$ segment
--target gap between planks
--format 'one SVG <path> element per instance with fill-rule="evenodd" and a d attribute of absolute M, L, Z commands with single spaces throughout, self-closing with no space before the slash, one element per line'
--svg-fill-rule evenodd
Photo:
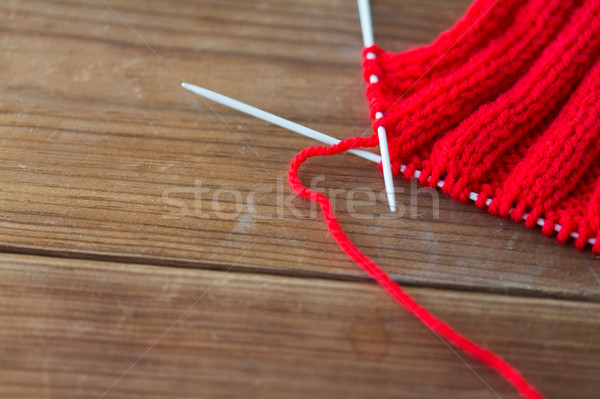
<path fill-rule="evenodd" d="M 112 264 L 126 264 L 164 268 L 213 271 L 223 271 L 228 270 L 233 273 L 320 280 L 358 282 L 375 285 L 375 281 L 366 275 L 362 277 L 347 274 L 318 272 L 313 270 L 304 270 L 284 268 L 263 267 L 240 264 L 232 266 L 228 263 L 212 263 L 169 258 L 134 256 L 112 255 L 104 253 L 65 251 L 56 251 L 33 248 L 13 247 L 0 245 L 0 255 L 33 256 L 54 259 L 90 261 Z M 501 287 L 479 285 L 469 286 L 459 286 L 447 285 L 430 281 L 425 283 L 421 281 L 400 279 L 389 276 L 402 287 L 420 288 L 442 290 L 452 292 L 464 292 L 508 296 L 506 297 L 558 300 L 586 303 L 600 303 L 600 300 L 588 295 L 570 292 L 566 292 L 562 295 L 557 292 L 543 292 L 539 290 L 528 290 L 516 287 L 512 287 L 507 290 Z"/>

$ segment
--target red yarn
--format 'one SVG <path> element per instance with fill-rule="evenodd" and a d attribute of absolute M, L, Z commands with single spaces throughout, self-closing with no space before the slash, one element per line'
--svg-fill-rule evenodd
<path fill-rule="evenodd" d="M 330 203 L 326 196 L 304 186 L 298 176 L 298 169 L 303 162 L 310 157 L 336 154 L 354 148 L 363 146 L 368 143 L 368 139 L 358 137 L 343 141 L 337 145 L 330 147 L 315 146 L 305 149 L 295 156 L 290 166 L 288 177 L 290 185 L 297 195 L 313 200 L 319 204 L 330 233 L 337 242 L 342 250 L 384 288 L 408 311 L 420 320 L 440 337 L 444 338 L 461 349 L 466 353 L 494 369 L 506 380 L 515 387 L 522 396 L 529 399 L 539 399 L 544 397 L 522 376 L 519 371 L 495 353 L 470 340 L 436 317 L 412 298 L 376 264 L 359 250 L 344 233 L 335 216 Z"/>
<path fill-rule="evenodd" d="M 477 0 L 458 23 L 430 45 L 402 53 L 389 53 L 374 45 L 364 50 L 364 78 L 369 84 L 366 91 L 375 128 L 382 126 L 386 129 L 394 173 L 410 179 L 416 174 L 421 184 L 441 187 L 444 192 L 461 201 L 473 199 L 478 207 L 488 207 L 490 213 L 520 221 L 530 228 L 541 225 L 543 234 L 554 235 L 562 244 L 575 237 L 575 246 L 580 249 L 593 242 L 593 252 L 600 252 L 600 0 Z M 352 243 L 342 230 L 326 197 L 303 186 L 298 176 L 298 168 L 309 157 L 335 154 L 359 147 L 375 147 L 378 143 L 377 134 L 365 138 L 355 136 L 331 147 L 311 147 L 299 152 L 290 165 L 289 184 L 298 195 L 319 203 L 330 233 L 344 251 L 401 304 L 437 334 L 494 369 L 526 398 L 543 397 L 512 366 L 497 355 L 463 336 L 418 304 Z"/>

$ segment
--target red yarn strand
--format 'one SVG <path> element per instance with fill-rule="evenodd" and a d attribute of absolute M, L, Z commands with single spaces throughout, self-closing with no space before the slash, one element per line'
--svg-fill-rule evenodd
<path fill-rule="evenodd" d="M 495 353 L 481 346 L 457 332 L 449 325 L 436 317 L 412 298 L 376 264 L 359 250 L 344 233 L 336 218 L 328 199 L 322 194 L 307 188 L 302 184 L 298 176 L 298 170 L 301 164 L 310 157 L 336 154 L 369 143 L 365 138 L 354 138 L 343 141 L 337 145 L 330 147 L 323 147 L 319 146 L 307 148 L 295 156 L 290 166 L 288 177 L 290 186 L 297 195 L 309 199 L 318 203 L 330 233 L 344 252 L 364 270 L 407 310 L 433 331 L 466 353 L 492 368 L 514 387 L 526 399 L 540 399 L 544 397 L 523 377 L 519 371 Z"/>

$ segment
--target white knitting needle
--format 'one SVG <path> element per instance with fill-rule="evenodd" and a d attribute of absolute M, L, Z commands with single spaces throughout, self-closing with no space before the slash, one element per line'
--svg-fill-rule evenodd
<path fill-rule="evenodd" d="M 187 83 L 182 83 L 182 87 L 198 95 L 252 116 L 263 120 L 286 129 L 300 134 L 326 144 L 331 145 L 339 144 L 340 140 L 283 118 L 223 95 L 201 87 Z M 373 153 L 367 151 L 354 149 L 348 151 L 354 154 L 370 161 L 377 163 L 381 162 L 381 157 Z"/>
<path fill-rule="evenodd" d="M 369 0 L 358 0 L 358 4 L 359 14 L 360 21 L 364 47 L 371 47 L 374 43 L 374 38 L 372 26 Z"/>
<path fill-rule="evenodd" d="M 386 130 L 383 126 L 379 126 L 377 130 L 383 170 L 385 186 L 389 205 L 392 212 L 396 211 L 395 201 L 395 197 L 393 177 L 387 140 Z M 361 28 L 363 36 L 363 43 L 365 48 L 372 46 L 374 43 L 369 0 L 358 0 L 358 5 Z M 380 79 L 375 75 L 370 75 L 370 83 L 377 83 Z M 379 118 L 383 116 L 382 112 L 377 112 L 376 117 Z M 374 58 L 376 54 L 370 53 L 366 57 Z"/>

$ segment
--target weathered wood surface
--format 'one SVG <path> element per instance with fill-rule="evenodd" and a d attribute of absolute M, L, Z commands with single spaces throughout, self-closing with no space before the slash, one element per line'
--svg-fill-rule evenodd
<path fill-rule="evenodd" d="M 330 397 L 335 398 L 497 398 L 516 398 L 511 388 L 483 366 L 468 359 L 465 365 L 446 345 L 411 316 L 403 312 L 374 284 L 326 279 L 278 276 L 46 258 L 18 255 L 4 255 L 0 269 L 2 275 L 0 305 L 0 384 L 4 397 L 204 398 L 253 397 L 278 398 Z M 600 342 L 596 337 L 600 324 L 600 304 L 421 288 L 410 288 L 409 292 L 445 319 L 516 364 L 551 398 L 595 398 L 600 388 Z"/>
<path fill-rule="evenodd" d="M 0 6 L 0 251 L 17 255 L 2 258 L 0 299 L 7 310 L 3 311 L 2 367 L 6 370 L 1 385 L 17 397 L 71 397 L 97 395 L 162 330 L 211 279 L 226 269 L 237 284 L 256 284 L 257 291 L 226 287 L 211 303 L 210 328 L 175 330 L 170 345 L 156 347 L 157 363 L 137 370 L 110 395 L 165 395 L 166 390 L 181 384 L 176 396 L 235 397 L 247 391 L 278 396 L 303 393 L 330 395 L 430 397 L 485 397 L 490 394 L 461 364 L 420 325 L 401 313 L 332 242 L 320 218 L 307 201 L 291 198 L 285 179 L 288 162 L 295 153 L 313 142 L 201 99 L 178 87 L 182 79 L 202 85 L 343 139 L 370 129 L 360 65 L 361 35 L 354 1 L 174 1 L 107 0 L 113 11 L 101 0 L 6 0 Z M 390 215 L 384 202 L 349 210 L 344 198 L 357 187 L 380 194 L 384 181 L 374 165 L 349 155 L 310 161 L 302 171 L 307 184 L 314 178 L 327 194 L 338 188 L 340 222 L 351 238 L 398 281 L 409 286 L 439 313 L 515 362 L 551 397 L 594 397 L 600 357 L 594 334 L 599 319 L 600 263 L 589 251 L 579 252 L 515 223 L 493 217 L 469 204 L 458 204 L 439 194 L 439 215 L 433 193 L 398 181 L 402 214 Z M 376 39 L 385 48 L 400 50 L 428 42 L 462 15 L 470 0 L 405 0 L 372 2 Z M 178 281 L 171 299 L 158 292 L 158 309 L 151 307 L 158 280 Z M 384 346 L 379 338 L 367 337 L 370 316 L 390 330 Z M 218 349 L 204 347 L 212 329 L 238 340 L 230 347 L 217 336 Z M 280 309 L 282 298 L 277 283 L 293 292 L 297 310 Z M 262 324 L 275 325 L 262 338 L 280 345 L 271 360 L 264 342 L 258 345 Z M 470 362 L 504 397 L 513 395 L 490 373 Z M 135 291 L 135 304 L 125 298 L 116 309 L 113 289 Z M 358 317 L 359 350 L 353 349 L 347 330 Z M 240 333 L 247 322 L 254 334 L 246 340 Z M 261 280 L 276 292 L 260 293 Z M 309 319 L 322 325 L 316 332 L 309 328 Z M 178 214 L 183 204 L 189 210 L 185 218 Z M 249 321 L 254 310 L 264 319 Z M 356 355 L 372 351 L 377 359 Z M 73 313 L 61 324 L 62 311 Z M 245 361 L 236 352 L 254 354 Z M 297 337 L 294 328 L 304 329 L 305 335 Z M 34 275 L 39 286 L 27 285 Z M 65 267 L 73 273 L 71 287 Z"/>

